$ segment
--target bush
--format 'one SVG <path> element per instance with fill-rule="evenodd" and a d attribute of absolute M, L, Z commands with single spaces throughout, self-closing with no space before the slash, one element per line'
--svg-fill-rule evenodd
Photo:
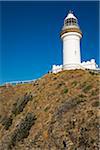
<path fill-rule="evenodd" d="M 57 78 L 58 77 L 53 77 L 52 80 L 56 80 Z"/>
<path fill-rule="evenodd" d="M 79 94 L 79 97 L 82 98 L 87 97 L 85 95 L 81 94 Z"/>
<path fill-rule="evenodd" d="M 17 100 L 17 102 L 13 104 L 12 113 L 16 115 L 15 116 L 22 112 L 25 107 L 30 100 L 32 100 L 32 95 L 31 94 L 27 94 L 27 93 L 23 96 L 25 97 L 21 97 L 23 98 Z"/>
<path fill-rule="evenodd" d="M 98 72 L 94 71 L 90 71 L 88 72 L 92 75 L 98 75 Z"/>
<path fill-rule="evenodd" d="M 95 72 L 91 71 L 88 72 L 92 75 L 95 75 Z"/>
<path fill-rule="evenodd" d="M 50 106 L 48 106 L 44 108 L 44 111 L 47 112 L 50 108 Z"/>
<path fill-rule="evenodd" d="M 95 96 L 99 94 L 99 89 L 97 88 L 90 93 L 92 94 L 90 95 Z"/>
<path fill-rule="evenodd" d="M 77 81 L 73 81 L 72 84 L 74 88 L 77 84 Z"/>
<path fill-rule="evenodd" d="M 92 86 L 91 85 L 87 85 L 87 86 L 83 88 L 83 92 L 87 93 L 91 88 L 92 90 Z"/>
<path fill-rule="evenodd" d="M 61 114 L 64 113 L 75 107 L 81 103 L 85 101 L 85 99 L 77 97 L 70 99 L 64 102 L 58 109 L 55 115 L 60 116 L 58 117 L 62 117 L 59 115 L 63 115 Z"/>
<path fill-rule="evenodd" d="M 9 117 L 6 116 L 2 118 L 1 123 L 7 131 L 9 128 L 12 124 L 12 119 L 13 118 Z"/>
<path fill-rule="evenodd" d="M 67 93 L 68 91 L 68 89 L 66 87 L 64 90 L 64 93 Z"/>
<path fill-rule="evenodd" d="M 57 88 L 59 88 L 63 85 L 65 84 L 63 83 L 59 83 L 57 86 Z"/>
<path fill-rule="evenodd" d="M 36 118 L 35 114 L 34 116 L 33 113 L 28 113 L 25 118 L 26 119 L 22 120 L 18 127 L 14 132 L 12 135 L 11 140 L 9 146 L 9 148 L 12 148 L 12 146 L 15 146 L 17 142 L 21 141 L 22 139 L 27 138 L 27 137 L 29 134 L 29 130 L 31 129 L 32 125 L 34 125 Z"/>
<path fill-rule="evenodd" d="M 99 101 L 96 101 L 92 103 L 92 106 L 95 107 L 99 107 L 100 105 Z"/>

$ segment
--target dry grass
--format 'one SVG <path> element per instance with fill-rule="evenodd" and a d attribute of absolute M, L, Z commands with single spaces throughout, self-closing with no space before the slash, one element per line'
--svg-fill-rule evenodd
<path fill-rule="evenodd" d="M 19 132 L 18 134 L 21 135 L 19 128 L 21 123 L 25 118 L 26 114 L 30 113 L 34 114 L 37 118 L 33 125 L 29 128 L 27 136 L 22 136 L 22 139 L 18 140 L 16 140 L 15 144 L 10 145 L 10 149 L 31 150 L 58 150 L 65 149 L 69 148 L 69 150 L 75 150 L 75 148 L 91 150 L 91 149 L 96 150 L 98 149 L 98 118 L 99 96 L 99 75 L 97 74 L 89 73 L 88 71 L 78 70 L 72 70 L 70 71 L 63 71 L 56 74 L 51 73 L 44 76 L 40 79 L 35 82 L 36 83 L 18 85 L 14 86 L 4 87 L 0 87 L 0 140 L 1 138 L 0 146 L 0 150 L 9 149 L 9 143 L 11 144 L 12 135 L 14 135 L 14 132 L 18 130 Z M 6 131 L 4 123 L 1 122 L 5 116 L 8 120 L 8 127 Z M 29 96 L 31 92 L 32 97 L 28 99 L 25 98 L 25 94 Z M 13 109 L 18 111 L 17 116 L 16 114 L 14 116 Z M 19 139 L 17 132 L 15 136 Z M 10 116 L 12 120 L 10 123 L 9 121 Z M 22 110 L 18 112 L 19 108 Z M 16 107 L 13 105 L 16 104 Z M 7 119 L 5 122 L 7 123 Z"/>

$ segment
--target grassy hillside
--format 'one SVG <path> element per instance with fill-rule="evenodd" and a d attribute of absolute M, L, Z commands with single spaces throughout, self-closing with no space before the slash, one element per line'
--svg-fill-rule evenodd
<path fill-rule="evenodd" d="M 71 71 L 63 71 L 59 73 L 55 74 L 50 73 L 44 76 L 38 80 L 33 83 L 27 84 L 21 84 L 14 86 L 4 86 L 0 87 L 0 146 L 0 150 L 11 150 L 9 149 L 16 150 L 99 150 L 98 142 L 99 138 L 99 111 L 98 113 L 99 105 L 99 75 L 91 72 L 79 70 Z"/>

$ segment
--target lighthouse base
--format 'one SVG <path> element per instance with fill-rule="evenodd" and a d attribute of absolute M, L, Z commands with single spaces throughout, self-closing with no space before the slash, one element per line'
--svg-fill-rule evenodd
<path fill-rule="evenodd" d="M 93 69 L 91 70 L 96 69 L 97 69 L 98 65 L 96 63 L 94 59 L 91 59 L 90 61 L 79 63 L 81 64 L 73 64 L 59 65 L 53 65 L 52 67 L 52 71 L 53 73 L 57 73 L 63 70 L 69 70 L 82 69 L 82 70 L 89 69 Z"/>

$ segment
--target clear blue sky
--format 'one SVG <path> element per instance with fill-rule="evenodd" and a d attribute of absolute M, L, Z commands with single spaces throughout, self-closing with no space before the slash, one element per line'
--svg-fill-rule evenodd
<path fill-rule="evenodd" d="M 0 2 L 1 16 L 1 22 L 0 27 L 1 25 L 0 50 L 0 84 L 7 81 L 20 80 L 35 79 L 39 77 L 48 72 L 53 64 L 62 64 L 62 42 L 60 38 L 60 32 L 63 25 L 63 21 L 69 10 L 72 10 L 77 17 L 78 18 L 80 27 L 83 33 L 83 37 L 81 43 L 81 48 L 82 60 L 89 60 L 92 58 L 96 59 L 97 64 L 99 64 L 99 2 L 94 1 L 76 1 L 72 2 L 64 1 L 55 2 L 53 1 L 49 2 L 47 1 L 43 2 L 27 1 L 20 1 L 14 2 L 16 1 Z"/>

